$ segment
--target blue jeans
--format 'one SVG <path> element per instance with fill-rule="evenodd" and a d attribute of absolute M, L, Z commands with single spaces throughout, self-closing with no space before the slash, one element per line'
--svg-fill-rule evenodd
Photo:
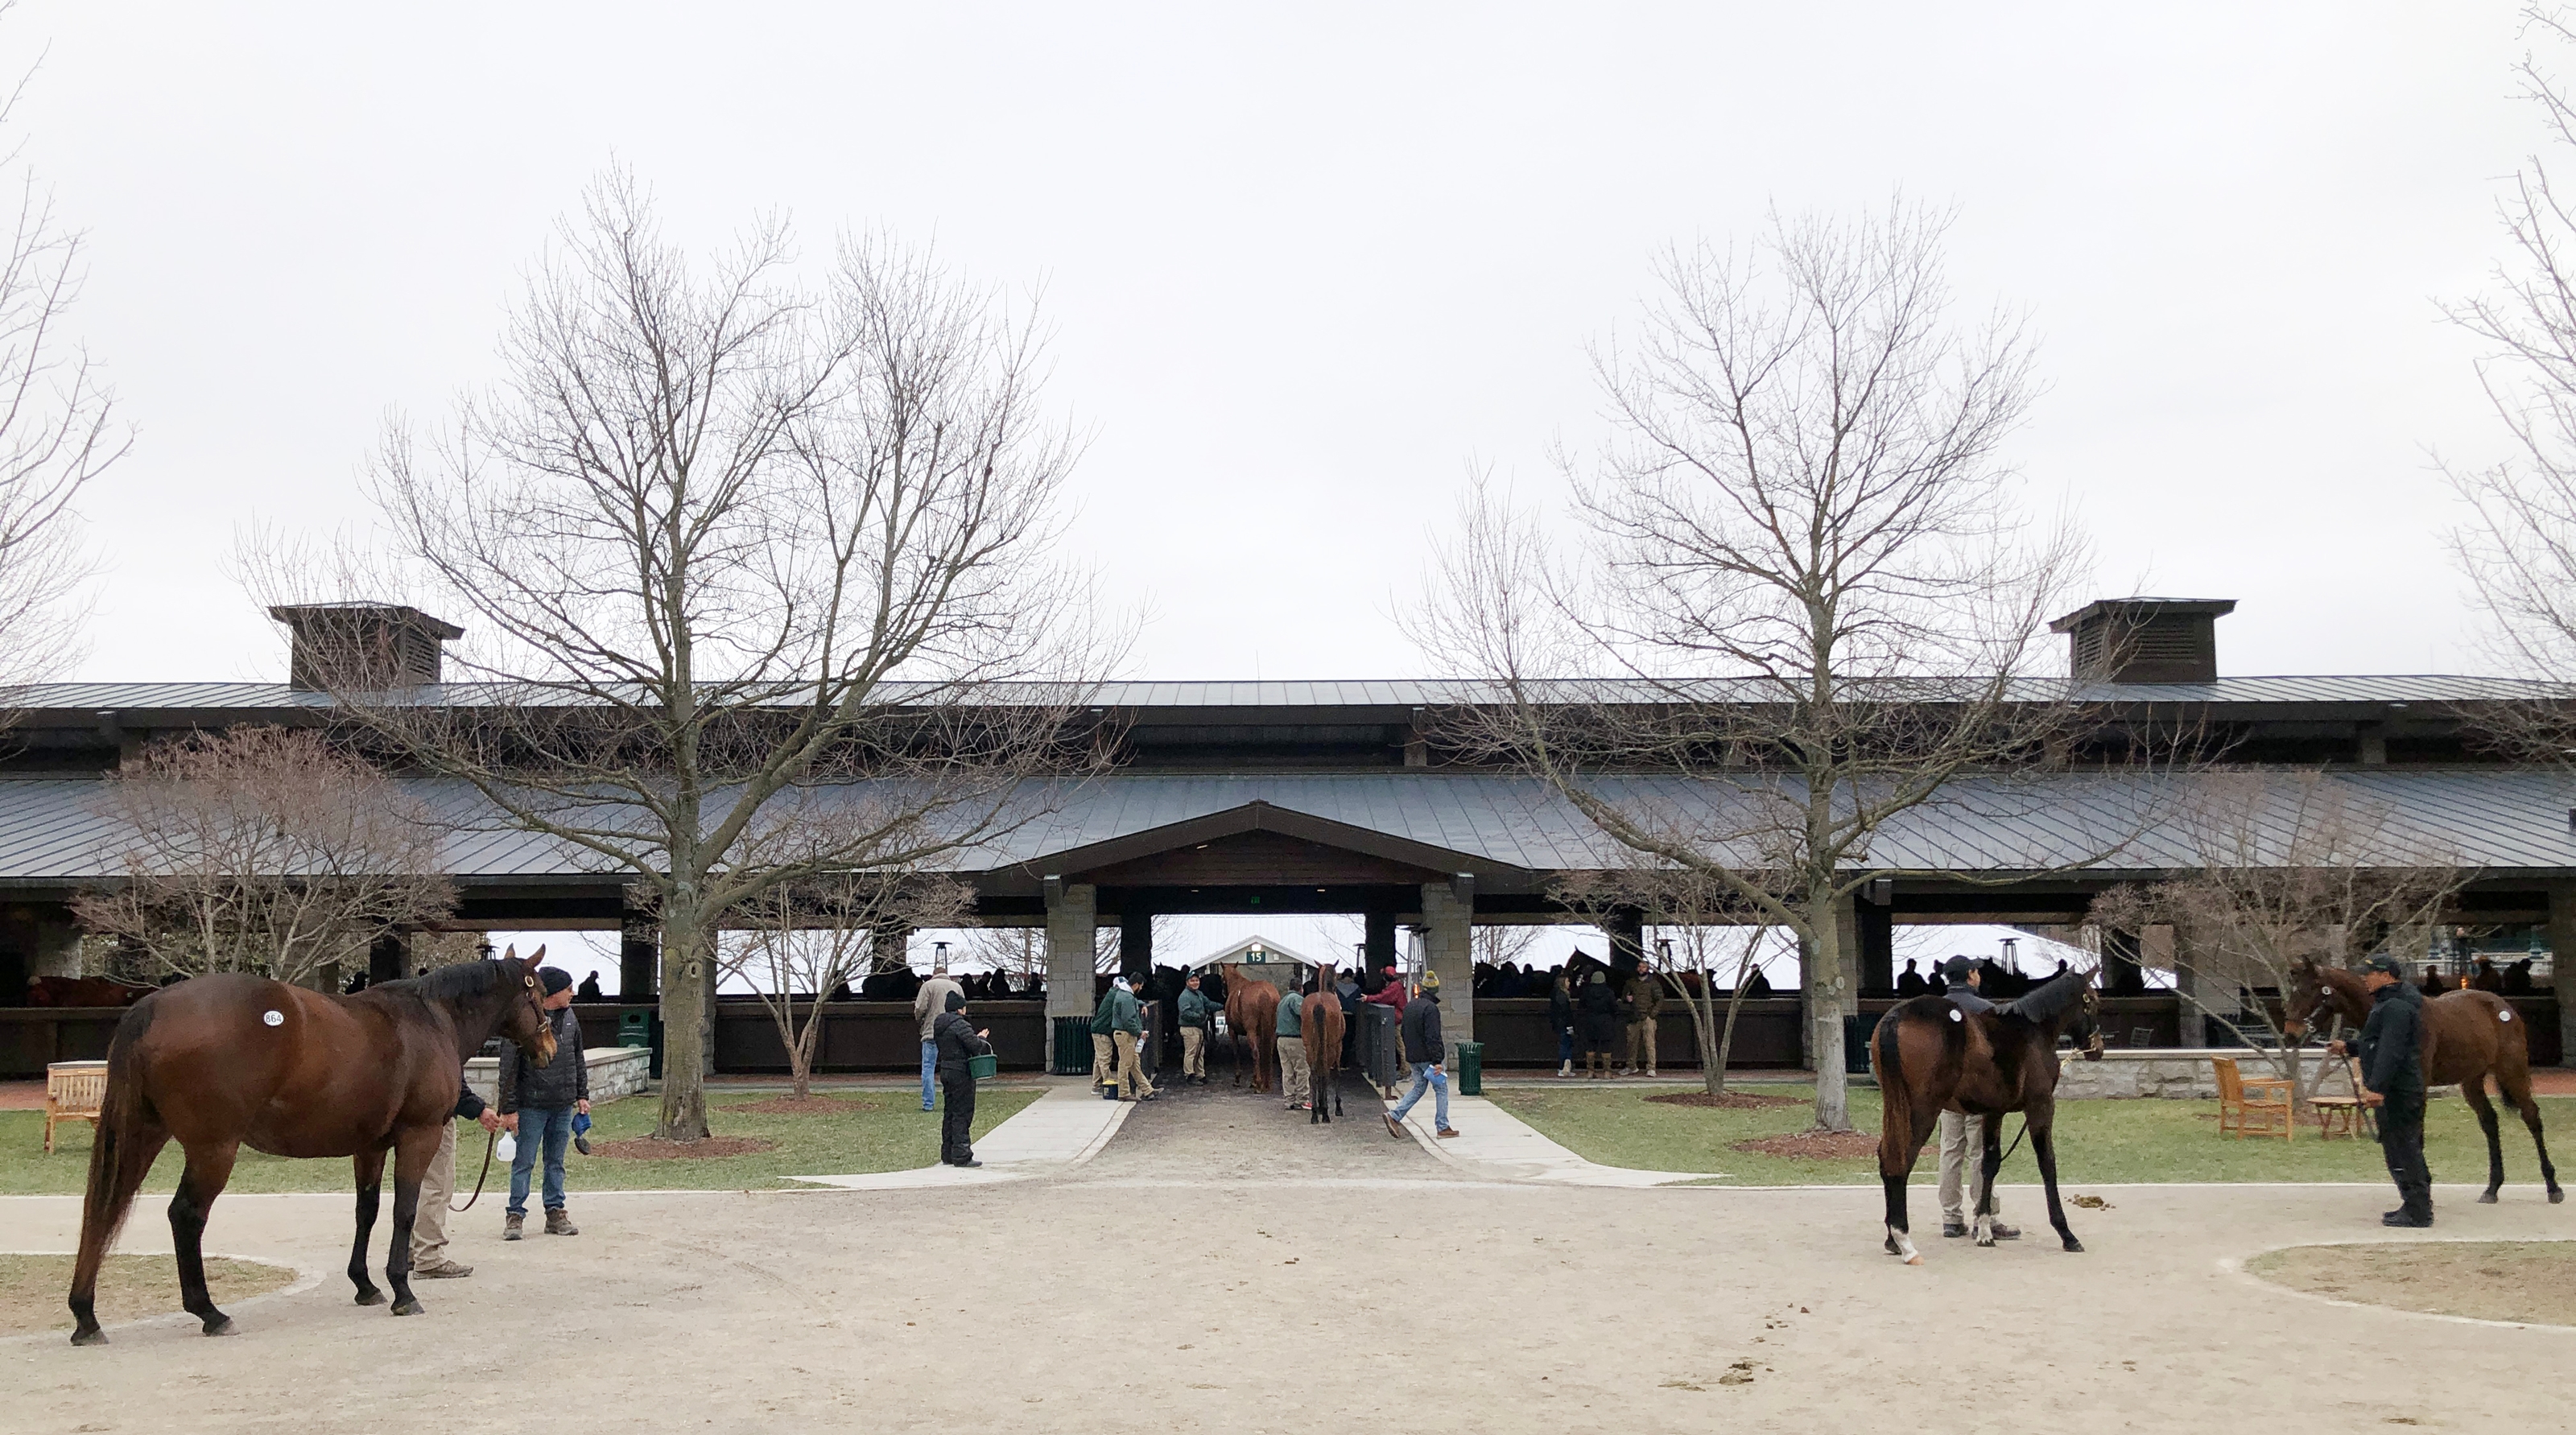
<path fill-rule="evenodd" d="M 1575 1054 L 1575 1040 L 1572 1027 L 1560 1029 L 1558 1036 L 1558 1052 L 1560 1067 L 1572 1062 Z"/>
<path fill-rule="evenodd" d="M 1449 1129 L 1449 1086 L 1441 1063 L 1413 1063 L 1414 1083 L 1393 1113 L 1393 1118 L 1400 1124 L 1428 1088 L 1436 1092 L 1435 1112 L 1437 1129 Z"/>
<path fill-rule="evenodd" d="M 512 1160 L 510 1194 L 507 1210 L 512 1215 L 524 1215 L 533 1171 L 542 1146 L 543 1161 L 543 1203 L 546 1210 L 561 1210 L 565 1204 L 564 1174 L 566 1150 L 572 1135 L 574 1107 L 524 1108 L 517 1113 L 516 1150 Z"/>
<path fill-rule="evenodd" d="M 939 1050 L 935 1041 L 923 1041 L 921 1045 L 921 1073 L 922 1111 L 933 1111 L 936 1089 L 936 1070 Z"/>

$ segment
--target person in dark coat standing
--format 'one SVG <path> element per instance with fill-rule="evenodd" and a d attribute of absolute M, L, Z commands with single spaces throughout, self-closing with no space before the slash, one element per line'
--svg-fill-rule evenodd
<path fill-rule="evenodd" d="M 545 993 L 541 1005 L 556 1041 L 556 1059 L 539 1068 L 522 1046 L 505 1046 L 497 1071 L 498 1103 L 502 1125 L 517 1137 L 503 1239 L 521 1240 L 531 1182 L 542 1159 L 542 1195 L 547 1235 L 578 1236 L 566 1208 L 564 1157 L 573 1135 L 573 1117 L 589 1113 L 587 1068 L 578 1018 L 571 1013 L 573 980 L 567 971 L 549 966 L 536 972 Z"/>
<path fill-rule="evenodd" d="M 2373 1007 L 2360 1036 L 2358 1053 L 2365 1087 L 2383 1098 L 2378 1118 L 2384 1161 L 2401 1198 L 2400 1208 L 2383 1214 L 2383 1226 L 2421 1229 L 2433 1225 L 2430 1174 L 2422 1151 L 2426 1090 L 2421 1058 L 2423 996 L 2395 959 L 2383 954 L 2371 957 L 2364 967 L 2364 982 L 2373 995 Z M 2345 1046 L 2340 1041 L 2330 1044 L 2329 1054 L 2342 1056 Z"/>
<path fill-rule="evenodd" d="M 991 1054 L 988 1030 L 975 1030 L 964 1014 L 967 1003 L 961 990 L 951 989 L 944 998 L 945 1010 L 933 1020 L 936 1071 L 945 1105 L 941 1127 L 942 1163 L 969 1169 L 983 1164 L 972 1155 L 971 1133 L 976 1097 L 976 1082 L 969 1062 L 973 1057 Z"/>
<path fill-rule="evenodd" d="M 1617 990 L 1609 984 L 1606 970 L 1596 969 L 1590 972 L 1577 998 L 1581 1016 L 1581 1031 L 1587 1079 L 1610 1079 L 1611 1051 L 1622 1027 Z"/>
<path fill-rule="evenodd" d="M 1571 1077 L 1574 1073 L 1576 1041 L 1577 1010 L 1568 976 L 1560 969 L 1555 972 L 1549 999 L 1549 1027 L 1557 1037 L 1560 1064 L 1559 1077 Z"/>
<path fill-rule="evenodd" d="M 1435 1112 L 1437 1138 L 1454 1138 L 1459 1134 L 1450 1126 L 1448 1109 L 1449 1089 L 1444 1070 L 1445 1050 L 1439 997 L 1440 982 L 1436 971 L 1426 971 L 1400 1022 L 1405 1057 L 1414 1072 L 1414 1084 L 1396 1108 L 1383 1116 L 1392 1138 L 1403 1138 L 1402 1121 L 1427 1089 L 1436 1091 Z"/>

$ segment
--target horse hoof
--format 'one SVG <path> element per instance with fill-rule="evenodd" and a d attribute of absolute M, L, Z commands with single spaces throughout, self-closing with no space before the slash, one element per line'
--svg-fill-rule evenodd
<path fill-rule="evenodd" d="M 203 1326 L 203 1334 L 210 1337 L 234 1334 L 233 1322 L 229 1317 L 219 1316 L 205 1322 Z"/>
<path fill-rule="evenodd" d="M 2489 1190 L 2476 1199 L 2478 1204 L 2498 1204 L 2498 1196 L 2495 1191 Z"/>
<path fill-rule="evenodd" d="M 2566 1198 L 2563 1190 L 2553 1187 L 2548 1194 L 2548 1199 L 2551 1204 L 2562 1204 Z"/>
<path fill-rule="evenodd" d="M 358 1291 L 354 1298 L 354 1303 L 360 1306 L 372 1306 L 385 1303 L 386 1297 L 381 1290 L 373 1288 Z"/>
<path fill-rule="evenodd" d="M 1976 1240 L 1974 1244 L 1979 1248 L 1992 1248 L 1996 1246 L 1997 1242 L 1993 1237 L 1990 1236 Z"/>
<path fill-rule="evenodd" d="M 424 1308 L 416 1298 L 407 1298 L 391 1306 L 391 1314 L 395 1316 L 408 1316 L 424 1313 Z"/>
<path fill-rule="evenodd" d="M 86 1330 L 76 1330 L 71 1337 L 71 1343 L 76 1346 L 94 1346 L 108 1344 L 109 1340 L 103 1330 L 91 1328 Z"/>
<path fill-rule="evenodd" d="M 2082 1253 L 2085 1249 L 2079 1240 L 2069 1237 L 2063 1243 L 2063 1249 L 2069 1253 Z"/>
<path fill-rule="evenodd" d="M 1907 1259 L 1904 1263 L 1909 1266 L 1921 1266 L 1924 1262 L 1924 1257 L 1919 1253 Z"/>

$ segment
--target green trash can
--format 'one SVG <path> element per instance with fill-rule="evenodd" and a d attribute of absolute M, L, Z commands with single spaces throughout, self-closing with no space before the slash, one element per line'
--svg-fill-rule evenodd
<path fill-rule="evenodd" d="M 1457 1044 L 1458 1091 L 1461 1096 L 1481 1096 L 1482 1043 L 1462 1041 Z"/>
<path fill-rule="evenodd" d="M 1059 1075 L 1089 1074 L 1093 1067 L 1093 1048 L 1091 1043 L 1090 1020 L 1089 1016 L 1059 1016 L 1052 1019 L 1054 1052 L 1052 1072 Z"/>
<path fill-rule="evenodd" d="M 622 1013 L 619 1022 L 616 1045 L 621 1048 L 649 1049 L 651 1045 L 651 1013 L 637 1010 Z"/>

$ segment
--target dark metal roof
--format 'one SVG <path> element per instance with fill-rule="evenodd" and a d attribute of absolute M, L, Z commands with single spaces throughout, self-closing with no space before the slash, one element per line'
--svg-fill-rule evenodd
<path fill-rule="evenodd" d="M 2200 683 L 2081 684 L 2071 696 L 2089 703 L 2266 704 L 2391 704 L 2529 700 L 2565 694 L 2557 685 L 2527 680 L 2459 675 L 2229 676 Z M 1144 681 L 1103 683 L 1094 698 L 1098 706 L 1135 711 L 1166 709 L 1406 709 L 1494 701 L 1497 690 L 1481 682 L 1406 679 L 1306 681 Z M 155 714 L 323 711 L 333 706 L 329 695 L 273 683 L 47 683 L 0 690 L 0 708 L 25 712 Z M 1576 680 L 1540 685 L 1552 695 L 1608 702 L 1666 702 L 1678 686 L 1619 680 Z M 1772 694 L 1742 681 L 1710 681 L 1685 688 L 1712 701 L 1764 700 Z M 472 684 L 421 689 L 423 700 L 473 704 L 479 689 Z M 1019 693 L 1058 695 L 1059 689 L 1003 684 L 992 687 L 995 702 L 1006 702 Z M 2033 698 L 2065 696 L 2062 682 L 2032 680 Z"/>
<path fill-rule="evenodd" d="M 1112 775 L 1064 794 L 1049 815 L 956 864 L 962 870 L 1053 871 L 1049 857 L 1259 803 L 1457 854 L 1471 866 L 1544 872 L 1608 866 L 1607 848 L 1584 819 L 1541 782 L 1509 775 L 1407 771 L 1367 775 L 1297 774 L 1227 776 Z M 2077 863 L 2142 825 L 2146 834 L 2098 863 L 2104 872 L 2141 873 L 2195 866 L 2200 846 L 2178 812 L 2186 778 L 2060 774 L 1963 780 L 1888 826 L 1874 855 L 1878 864 L 1913 872 L 2017 872 Z M 2463 863 L 2498 872 L 2576 870 L 2575 780 L 2535 769 L 2351 770 L 2327 777 L 2358 801 L 2389 811 L 2393 837 L 2443 848 Z M 89 779 L 0 780 L 0 881 L 43 885 L 112 875 L 120 834 L 93 806 L 101 784 Z M 411 782 L 405 785 L 457 829 L 447 841 L 448 869 L 464 880 L 595 879 L 611 869 L 598 857 L 498 823 L 470 790 L 448 782 Z M 1700 831 L 1722 830 L 1752 799 L 1742 785 L 1678 778 L 1604 779 L 1601 791 L 1673 814 Z M 1749 848 L 1731 855 L 1748 866 L 1760 860 Z"/>

